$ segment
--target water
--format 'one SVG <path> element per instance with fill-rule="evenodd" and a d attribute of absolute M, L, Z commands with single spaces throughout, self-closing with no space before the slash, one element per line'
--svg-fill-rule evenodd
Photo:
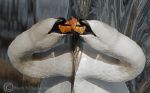
<path fill-rule="evenodd" d="M 2 62 L 7 64 L 10 65 L 6 52 L 8 47 L 11 42 L 16 36 L 30 27 L 35 23 L 43 19 L 51 17 L 57 18 L 58 17 L 63 17 L 67 19 L 71 18 L 71 16 L 78 17 L 76 18 L 83 19 L 91 19 L 100 20 L 116 28 L 122 33 L 126 35 L 136 41 L 142 48 L 143 49 L 147 59 L 147 63 L 145 69 L 141 75 L 140 75 L 135 79 L 129 82 L 127 82 L 127 84 L 131 92 L 135 93 L 136 91 L 140 91 L 144 93 L 148 93 L 148 89 L 146 86 L 150 86 L 149 82 L 150 72 L 150 0 L 0 0 L 0 60 L 1 64 L 0 64 L 2 67 Z M 18 73 L 17 71 L 11 72 L 11 70 L 6 71 L 2 71 L 5 69 L 1 68 L 0 77 L 2 81 L 8 80 L 9 81 L 13 80 L 17 82 L 17 78 L 13 79 L 9 77 L 10 73 Z M 19 80 L 23 83 L 18 84 L 18 86 L 22 85 L 22 86 L 27 84 L 24 82 L 24 78 L 27 78 L 26 76 L 21 75 L 21 80 Z M 3 73 L 5 72 L 5 76 L 7 73 L 8 77 L 6 79 L 2 78 L 2 73 Z M 28 77 L 27 82 L 30 84 L 26 86 L 30 86 L 31 81 L 29 77 Z M 33 82 L 36 82 L 36 86 L 38 86 L 40 80 L 38 80 Z M 31 89 L 27 89 L 27 91 L 30 90 Z"/>

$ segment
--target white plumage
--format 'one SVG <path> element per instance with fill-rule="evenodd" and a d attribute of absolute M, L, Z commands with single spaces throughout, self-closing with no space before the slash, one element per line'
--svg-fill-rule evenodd
<path fill-rule="evenodd" d="M 75 93 L 128 93 L 128 90 L 124 82 L 133 79 L 143 71 L 145 64 L 145 58 L 144 54 L 142 50 L 135 42 L 124 35 L 120 33 L 115 29 L 99 21 L 93 20 L 88 20 L 89 25 L 96 36 L 90 34 L 84 35 L 80 35 L 85 42 L 80 42 L 80 46 L 83 46 L 83 50 L 80 51 L 78 57 L 79 66 L 75 73 L 74 90 Z M 47 50 L 55 47 L 64 35 L 63 34 L 55 33 L 47 34 L 52 28 L 54 24 L 57 20 L 55 19 L 48 19 L 43 21 L 36 24 L 28 30 L 17 36 L 15 40 L 11 44 L 8 49 L 8 55 L 13 66 L 17 69 L 22 73 L 29 76 L 41 78 L 59 76 L 66 76 L 64 77 L 72 76 L 72 68 L 73 58 L 70 50 L 68 45 L 63 44 L 63 50 L 66 50 L 67 52 L 60 54 L 62 55 L 52 57 L 53 53 L 55 54 L 55 51 L 51 52 L 47 58 L 42 60 L 33 60 L 29 57 L 35 52 L 39 52 Z M 63 90 L 63 81 L 61 84 L 55 85 L 52 88 L 48 89 L 46 93 L 52 93 L 48 91 L 53 91 L 53 93 Z M 70 83 L 64 83 L 64 85 Z"/>
<path fill-rule="evenodd" d="M 124 35 L 120 33 L 115 29 L 99 21 L 93 20 L 91 20 L 86 22 L 90 23 L 89 24 L 92 30 L 96 36 L 92 35 L 93 34 L 87 35 L 83 35 L 81 36 L 85 42 L 82 42 L 81 45 L 83 50 L 79 53 L 81 57 L 80 56 L 79 63 L 80 63 L 78 69 L 76 73 L 75 84 L 74 89 L 75 87 L 75 93 L 128 93 L 128 90 L 124 83 L 127 81 L 133 79 L 143 71 L 145 64 L 145 58 L 144 54 L 142 50 L 135 42 Z"/>
<path fill-rule="evenodd" d="M 16 69 L 22 73 L 31 77 L 43 78 L 51 76 L 51 77 L 56 76 L 61 76 L 59 75 L 66 76 L 71 76 L 72 74 L 72 56 L 71 52 L 63 53 L 62 54 L 57 56 L 53 56 L 53 52 L 55 54 L 56 51 L 52 51 L 45 59 L 41 60 L 32 60 L 31 57 L 33 53 L 38 52 L 39 52 L 54 48 L 55 45 L 61 40 L 64 35 L 63 34 L 55 33 L 48 34 L 48 33 L 52 28 L 54 24 L 54 23 L 58 20 L 50 18 L 52 19 L 47 19 L 36 24 L 28 30 L 17 36 L 15 40 L 12 42 L 8 49 L 8 55 L 11 62 Z M 61 46 L 66 46 L 63 50 L 69 51 L 70 49 L 67 45 L 63 45 Z"/>

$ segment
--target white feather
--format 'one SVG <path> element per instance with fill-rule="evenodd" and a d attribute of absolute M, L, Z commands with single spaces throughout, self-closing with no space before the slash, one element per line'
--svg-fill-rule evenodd
<path fill-rule="evenodd" d="M 89 24 L 92 30 L 96 35 L 97 36 L 91 35 L 82 35 L 83 38 L 87 44 L 83 44 L 84 47 L 83 48 L 84 50 L 82 55 L 79 69 L 77 73 L 80 77 L 87 78 L 93 78 L 107 81 L 112 82 L 124 82 L 132 79 L 136 77 L 143 71 L 145 64 L 145 57 L 143 52 L 141 48 L 135 42 L 124 35 L 120 33 L 115 29 L 99 21 L 91 20 L 93 21 L 88 21 Z M 102 58 L 97 60 L 95 56 L 95 58 L 90 57 L 85 51 L 89 51 L 89 48 L 85 47 L 89 45 L 93 50 L 94 51 L 95 50 L 96 55 L 105 55 L 106 57 L 103 56 Z M 110 59 L 111 57 L 111 60 L 105 60 L 109 58 Z M 92 53 L 92 52 L 93 51 L 89 52 Z"/>
<path fill-rule="evenodd" d="M 34 52 L 39 51 L 37 52 L 42 51 L 46 49 L 50 49 L 54 46 L 61 40 L 63 35 L 62 34 L 54 33 L 48 34 L 48 33 L 52 28 L 54 24 L 57 20 L 55 19 L 47 19 L 45 20 L 40 22 L 31 27 L 30 29 L 17 36 L 13 42 L 11 44 L 8 49 L 8 55 L 11 62 L 16 69 L 22 73 L 31 77 L 42 78 L 44 78 L 50 76 L 50 77 L 62 75 L 63 76 L 71 76 L 72 74 L 72 56 L 71 52 L 68 52 L 69 48 L 66 44 L 64 49 L 65 51 L 66 49 L 67 53 L 66 52 L 61 55 L 55 56 L 50 56 L 54 54 L 49 54 L 48 58 L 41 60 L 33 60 L 30 58 Z M 54 53 L 55 53 L 55 51 L 51 52 Z M 29 57 L 26 59 L 24 58 Z"/>

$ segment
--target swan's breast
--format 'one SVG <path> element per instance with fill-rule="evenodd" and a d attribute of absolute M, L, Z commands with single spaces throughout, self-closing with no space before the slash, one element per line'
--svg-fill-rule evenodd
<path fill-rule="evenodd" d="M 77 93 L 129 93 L 128 89 L 125 83 L 115 83 L 109 82 L 98 80 L 78 80 L 80 81 L 76 80 L 74 87 L 74 92 Z"/>
<path fill-rule="evenodd" d="M 83 50 L 82 50 L 77 54 L 79 54 L 78 61 L 78 67 L 76 67 L 75 79 L 74 86 L 74 92 L 77 93 L 129 93 L 128 89 L 125 83 L 123 82 L 108 82 L 99 78 L 98 76 L 100 76 L 104 78 L 112 78 L 113 81 L 113 76 L 110 75 L 116 75 L 118 74 L 116 69 L 117 68 L 113 69 L 113 66 L 115 66 L 115 64 L 118 64 L 116 59 L 109 57 L 95 51 L 89 47 L 88 48 L 87 44 L 83 44 Z M 108 65 L 109 63 L 109 67 Z M 122 73 L 121 75 L 123 75 Z"/>
<path fill-rule="evenodd" d="M 72 57 L 70 53 L 67 53 L 63 54 L 59 56 L 44 60 L 42 62 L 36 61 L 31 63 L 30 69 L 24 69 L 24 72 L 28 72 L 25 74 L 29 74 L 29 72 L 32 77 L 37 76 L 35 77 L 39 76 L 37 77 L 41 76 L 42 77 L 47 77 L 62 76 L 68 76 L 66 77 L 70 76 L 68 77 L 72 76 Z M 30 64 L 29 62 L 28 64 Z"/>

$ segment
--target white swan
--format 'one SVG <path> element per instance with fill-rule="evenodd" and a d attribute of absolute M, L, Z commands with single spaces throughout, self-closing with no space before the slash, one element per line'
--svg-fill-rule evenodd
<path fill-rule="evenodd" d="M 135 42 L 124 35 L 120 33 L 115 29 L 99 21 L 93 20 L 89 20 L 87 21 L 95 35 L 90 34 L 85 35 L 81 35 L 81 36 L 85 42 L 81 42 L 82 49 L 84 49 L 79 52 L 79 66 L 77 70 L 76 71 L 75 83 L 74 88 L 75 93 L 128 93 L 128 89 L 127 88 L 123 82 L 133 79 L 143 71 L 145 64 L 145 58 L 144 54 L 142 50 Z"/>
<path fill-rule="evenodd" d="M 48 88 L 48 86 L 40 88 L 40 89 L 44 89 L 47 90 L 43 92 L 48 93 L 59 93 L 61 90 L 61 93 L 71 93 L 71 85 L 70 78 L 72 75 L 72 64 L 73 60 L 71 52 L 70 43 L 68 40 L 66 41 L 67 38 L 62 34 L 57 33 L 53 32 L 49 33 L 57 20 L 57 19 L 50 18 L 45 20 L 44 20 L 34 25 L 28 30 L 24 32 L 17 36 L 13 42 L 10 45 L 8 49 L 8 56 L 11 62 L 16 69 L 20 72 L 26 75 L 31 77 L 42 78 L 51 77 L 51 80 L 48 82 L 51 82 L 51 87 L 49 86 L 51 88 Z M 43 54 L 45 54 L 45 51 L 48 51 L 44 57 L 41 53 L 40 56 L 42 55 L 42 59 L 32 59 L 32 55 L 33 53 L 44 52 Z M 40 91 L 39 91 L 38 93 L 44 93 Z M 61 80 L 60 78 L 61 76 Z"/>
<path fill-rule="evenodd" d="M 50 18 L 45 20 L 44 20 L 34 25 L 28 30 L 17 36 L 13 42 L 11 44 L 8 49 L 8 55 L 11 62 L 16 69 L 22 73 L 31 77 L 43 78 L 51 76 L 51 77 L 56 76 L 72 76 L 72 55 L 68 44 L 58 43 L 59 41 L 63 39 L 64 34 L 54 33 L 53 32 L 49 34 L 48 34 L 57 20 L 57 19 Z M 32 58 L 32 54 L 36 52 L 40 52 L 50 49 L 50 54 L 43 59 L 41 60 L 33 60 Z M 62 51 L 65 51 L 60 54 L 58 53 Z M 57 44 L 58 47 L 56 47 Z"/>

